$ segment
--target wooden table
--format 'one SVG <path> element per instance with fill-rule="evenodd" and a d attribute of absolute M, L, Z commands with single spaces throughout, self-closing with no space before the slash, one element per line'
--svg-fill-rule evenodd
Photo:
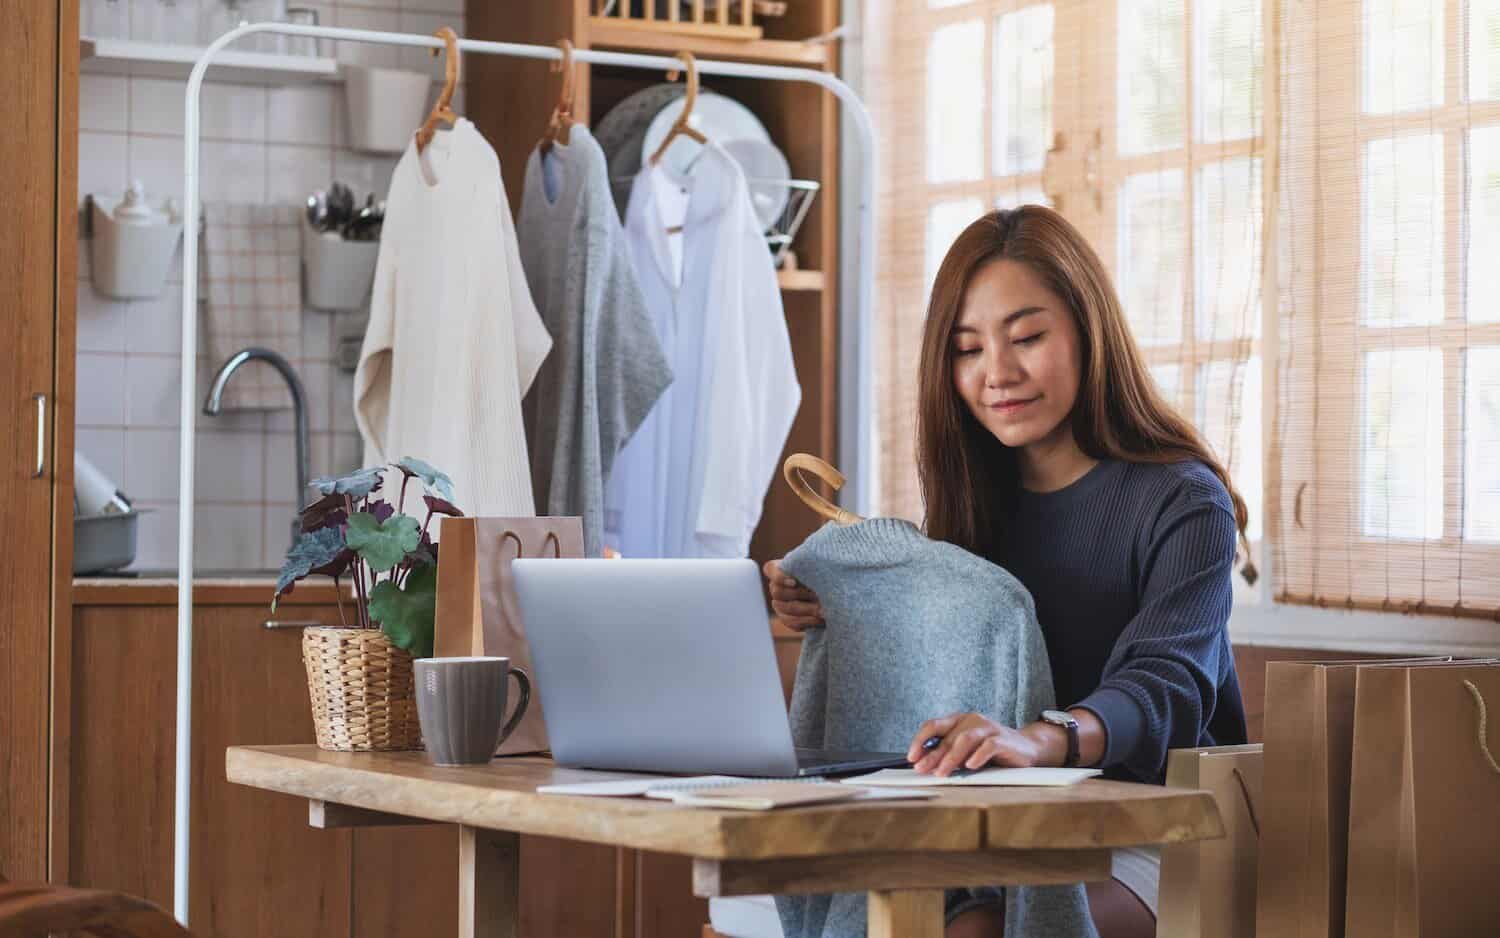
<path fill-rule="evenodd" d="M 226 762 L 229 781 L 310 799 L 310 823 L 317 828 L 441 822 L 460 828 L 460 938 L 517 938 L 519 834 L 533 834 L 691 856 L 695 894 L 706 897 L 768 893 L 869 892 L 869 938 L 940 938 L 943 930 L 943 889 L 963 886 L 1060 884 L 1108 879 L 1111 848 L 1223 837 L 1222 823 L 1210 793 L 1092 779 L 1068 788 L 944 789 L 936 800 L 833 804 L 761 813 L 687 808 L 651 799 L 563 797 L 535 794 L 538 785 L 635 777 L 625 774 L 563 769 L 542 758 L 505 758 L 478 767 L 433 767 L 421 752 L 335 753 L 299 745 L 228 748 Z"/>

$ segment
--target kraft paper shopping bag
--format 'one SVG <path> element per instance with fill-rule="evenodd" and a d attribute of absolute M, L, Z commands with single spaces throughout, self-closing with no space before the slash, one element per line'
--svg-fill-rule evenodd
<path fill-rule="evenodd" d="M 1261 744 L 1181 749 L 1169 752 L 1166 786 L 1212 791 L 1225 828 L 1223 839 L 1168 845 L 1162 848 L 1157 933 L 1158 938 L 1255 938 L 1257 861 L 1259 846 L 1258 806 L 1261 800 L 1263 757 Z"/>
<path fill-rule="evenodd" d="M 1349 829 L 1348 884 L 1346 906 L 1348 935 L 1365 938 L 1457 938 L 1500 933 L 1500 731 L 1500 664 L 1463 662 L 1444 667 L 1361 669 L 1357 676 Z"/>
<path fill-rule="evenodd" d="M 1353 738 L 1355 681 L 1358 667 L 1445 661 L 1447 657 L 1413 659 L 1271 662 L 1266 667 L 1263 779 L 1260 850 L 1257 879 L 1257 938 L 1344 938 L 1349 786 Z"/>
<path fill-rule="evenodd" d="M 583 557 L 582 523 L 579 517 L 473 518 L 445 518 L 441 523 L 434 649 L 435 656 L 491 655 L 511 658 L 512 665 L 524 669 L 537 682 L 512 582 L 510 564 L 519 557 Z M 499 755 L 512 755 L 548 749 L 544 714 L 539 694 L 534 693 L 525 718 L 500 748 Z"/>

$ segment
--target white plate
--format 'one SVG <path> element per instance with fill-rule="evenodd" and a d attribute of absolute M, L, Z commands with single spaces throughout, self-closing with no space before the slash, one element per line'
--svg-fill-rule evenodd
<path fill-rule="evenodd" d="M 725 142 L 722 146 L 738 163 L 746 176 L 752 202 L 763 230 L 768 229 L 779 219 L 789 200 L 790 167 L 783 153 L 773 144 L 752 139 L 739 139 Z"/>
<path fill-rule="evenodd" d="M 765 127 L 748 108 L 731 98 L 711 91 L 701 91 L 687 123 L 706 137 L 722 145 L 735 140 L 755 140 L 770 144 L 771 138 Z M 647 129 L 640 152 L 642 166 L 663 142 L 685 106 L 685 99 L 678 99 L 668 104 L 658 112 Z M 680 175 L 686 174 L 702 146 L 690 138 L 679 135 L 666 151 L 663 162 L 671 170 Z"/>
<path fill-rule="evenodd" d="M 685 95 L 685 84 L 680 82 L 662 83 L 647 87 L 626 97 L 601 118 L 593 129 L 594 135 L 605 154 L 612 188 L 620 215 L 623 221 L 632 181 L 641 164 L 641 141 L 653 118 L 669 102 Z"/>

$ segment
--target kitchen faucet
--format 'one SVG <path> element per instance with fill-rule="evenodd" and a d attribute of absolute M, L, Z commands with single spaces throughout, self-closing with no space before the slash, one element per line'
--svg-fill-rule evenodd
<path fill-rule="evenodd" d="M 307 495 L 309 467 L 308 462 L 308 426 L 304 387 L 289 362 L 275 351 L 258 347 L 249 347 L 234 353 L 220 368 L 213 378 L 208 396 L 203 407 L 203 414 L 211 417 L 220 415 L 223 392 L 231 377 L 242 365 L 254 360 L 264 361 L 273 366 L 286 382 L 291 394 L 294 412 L 297 490 L 294 506 L 298 514 L 294 515 L 291 532 L 294 543 L 300 531 L 300 512 Z"/>

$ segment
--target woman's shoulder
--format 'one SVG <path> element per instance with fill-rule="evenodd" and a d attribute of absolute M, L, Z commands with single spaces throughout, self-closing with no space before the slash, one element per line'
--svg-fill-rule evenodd
<path fill-rule="evenodd" d="M 1221 508 L 1233 518 L 1234 508 L 1225 485 L 1207 464 L 1195 459 L 1163 463 L 1131 462 L 1126 464 L 1123 475 L 1130 492 L 1155 507 L 1157 517 L 1213 507 Z"/>

